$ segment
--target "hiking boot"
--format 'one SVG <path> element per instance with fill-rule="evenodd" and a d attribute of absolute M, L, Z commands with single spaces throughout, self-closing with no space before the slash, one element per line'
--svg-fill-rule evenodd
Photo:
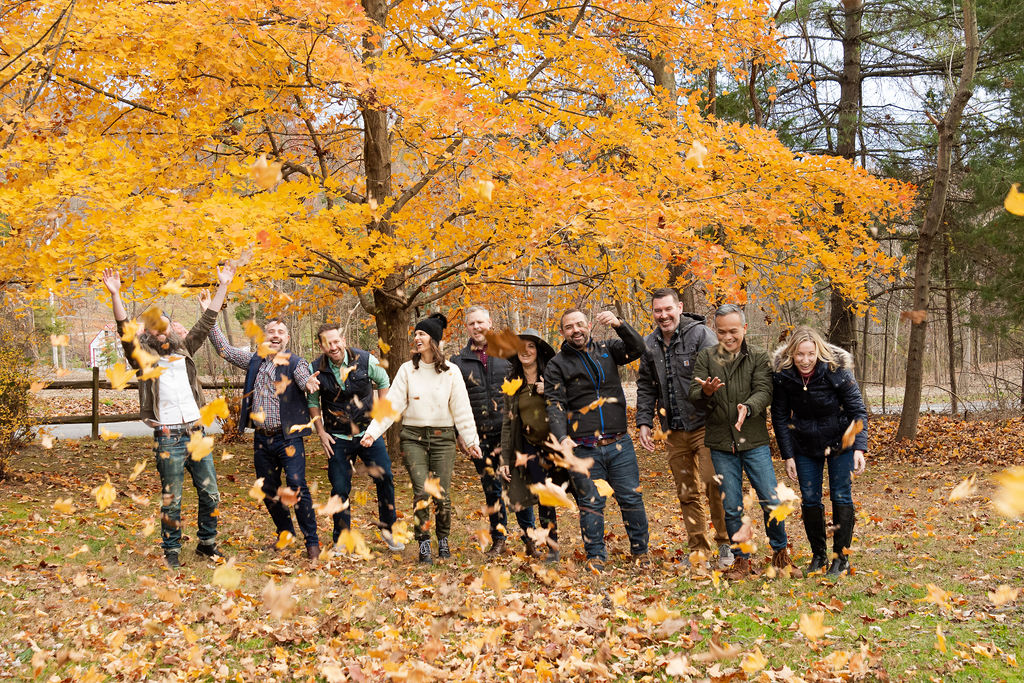
<path fill-rule="evenodd" d="M 824 508 L 815 506 L 802 506 L 802 517 L 812 554 L 811 562 L 806 571 L 808 575 L 824 570 L 828 565 L 827 554 L 826 529 L 824 515 Z"/>
<path fill-rule="evenodd" d="M 195 551 L 197 556 L 203 557 L 215 560 L 222 560 L 226 559 L 215 543 L 208 544 L 204 543 L 198 543 Z"/>
<path fill-rule="evenodd" d="M 802 577 L 802 572 L 792 564 L 787 548 L 783 548 L 774 552 L 771 561 L 771 566 L 780 572 L 788 572 L 789 578 L 798 578 Z"/>
<path fill-rule="evenodd" d="M 494 539 L 490 548 L 486 551 L 485 555 L 492 558 L 502 555 L 504 553 L 506 546 L 506 540 L 504 536 L 496 536 Z"/>
<path fill-rule="evenodd" d="M 178 552 L 166 552 L 164 556 L 165 565 L 166 565 L 168 569 L 175 570 L 179 569 L 181 566 Z"/>
<path fill-rule="evenodd" d="M 734 557 L 734 561 L 730 568 L 723 573 L 723 577 L 730 581 L 736 581 L 743 580 L 752 576 L 756 575 L 751 564 L 749 557 L 745 556 Z"/>
<path fill-rule="evenodd" d="M 653 563 L 651 556 L 647 553 L 640 554 L 632 555 L 633 562 L 635 567 L 640 570 L 647 570 L 653 567 Z"/>
<path fill-rule="evenodd" d="M 451 553 L 447 536 L 438 539 L 438 557 L 441 559 L 446 559 L 451 557 Z"/>
<path fill-rule="evenodd" d="M 732 566 L 735 560 L 735 556 L 729 544 L 723 542 L 719 548 L 717 564 L 720 570 L 725 569 Z"/>
<path fill-rule="evenodd" d="M 587 558 L 586 564 L 586 568 L 593 573 L 602 573 L 605 569 L 605 561 L 599 557 Z"/>
<path fill-rule="evenodd" d="M 525 550 L 525 554 L 528 559 L 533 558 L 538 556 L 538 550 L 536 544 L 534 540 L 528 536 L 524 537 Z"/>
<path fill-rule="evenodd" d="M 420 540 L 418 554 L 418 562 L 426 564 L 433 564 L 431 544 L 430 539 L 426 539 L 421 541 Z"/>
<path fill-rule="evenodd" d="M 306 546 L 306 551 L 308 559 L 312 562 L 314 562 L 319 559 L 321 553 L 321 549 L 319 544 L 310 544 Z"/>

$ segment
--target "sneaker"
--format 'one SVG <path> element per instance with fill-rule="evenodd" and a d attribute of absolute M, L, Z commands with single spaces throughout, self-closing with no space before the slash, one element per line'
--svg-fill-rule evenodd
<path fill-rule="evenodd" d="M 736 558 L 735 557 L 729 544 L 721 544 L 719 548 L 718 559 L 718 569 L 725 569 L 733 565 Z"/>
<path fill-rule="evenodd" d="M 587 559 L 586 568 L 590 571 L 596 573 L 602 573 L 605 569 L 605 561 L 599 557 L 593 557 Z"/>
<path fill-rule="evenodd" d="M 226 558 L 220 551 L 216 544 L 212 544 L 198 543 L 195 551 L 197 556 L 205 557 L 211 559 L 217 560 L 218 559 L 222 560 Z"/>
<path fill-rule="evenodd" d="M 451 554 L 448 539 L 447 537 L 443 537 L 438 539 L 438 557 L 441 559 L 446 559 L 451 557 Z"/>
<path fill-rule="evenodd" d="M 641 554 L 636 554 L 632 556 L 633 561 L 636 568 L 641 570 L 645 570 L 649 569 L 654 565 L 650 555 L 646 552 Z"/>
<path fill-rule="evenodd" d="M 485 553 L 487 556 L 492 558 L 500 555 L 504 553 L 506 545 L 506 540 L 504 536 L 495 536 L 492 545 Z"/>
<path fill-rule="evenodd" d="M 552 548 L 547 551 L 547 553 L 543 561 L 547 564 L 554 564 L 558 562 L 560 558 L 559 551 Z"/>
<path fill-rule="evenodd" d="M 395 540 L 390 532 L 382 532 L 381 536 L 388 549 L 393 552 L 401 552 L 406 548 L 405 544 Z"/>
<path fill-rule="evenodd" d="M 164 560 L 166 565 L 168 569 L 176 570 L 180 568 L 181 566 L 178 552 L 167 552 L 164 556 Z"/>
<path fill-rule="evenodd" d="M 420 563 L 431 564 L 433 563 L 432 554 L 431 543 L 429 539 L 425 539 L 419 543 L 418 560 Z"/>

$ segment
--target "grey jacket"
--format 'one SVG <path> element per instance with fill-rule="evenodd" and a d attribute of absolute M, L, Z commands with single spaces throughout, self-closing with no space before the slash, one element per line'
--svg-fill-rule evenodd
<path fill-rule="evenodd" d="M 689 394 L 696 357 L 700 350 L 717 344 L 717 338 L 714 332 L 704 324 L 704 318 L 692 313 L 683 313 L 676 331 L 670 341 L 668 350 L 672 373 L 676 407 L 679 412 L 676 416 L 669 416 L 669 391 L 666 366 L 661 333 L 657 328 L 645 338 L 645 351 L 640 363 L 637 384 L 637 402 L 636 425 L 654 427 L 654 414 L 659 416 L 662 430 L 672 429 L 672 417 L 682 423 L 682 430 L 693 431 L 704 426 L 707 413 L 706 408 L 696 406 L 690 401 Z"/>

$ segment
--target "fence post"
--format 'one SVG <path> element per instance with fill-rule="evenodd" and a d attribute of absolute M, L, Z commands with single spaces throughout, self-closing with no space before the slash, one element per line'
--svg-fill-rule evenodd
<path fill-rule="evenodd" d="M 92 393 L 91 422 L 91 437 L 94 441 L 99 438 L 99 393 L 100 371 L 99 367 L 92 367 Z"/>

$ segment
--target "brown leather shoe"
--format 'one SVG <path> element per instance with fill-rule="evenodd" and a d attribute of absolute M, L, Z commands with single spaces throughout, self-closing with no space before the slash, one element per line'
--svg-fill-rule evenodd
<path fill-rule="evenodd" d="M 775 568 L 777 572 L 781 573 L 790 578 L 801 578 L 803 574 L 801 570 L 794 566 L 791 561 L 787 547 L 774 552 L 771 561 L 771 566 Z"/>
<path fill-rule="evenodd" d="M 736 557 L 731 567 L 724 572 L 723 577 L 730 581 L 734 581 L 743 580 L 752 576 L 754 573 L 749 557 Z"/>
<path fill-rule="evenodd" d="M 492 558 L 503 554 L 506 547 L 506 538 L 503 536 L 499 536 L 492 544 L 492 545 L 485 553 L 485 555 Z"/>
<path fill-rule="evenodd" d="M 310 561 L 315 561 L 319 559 L 321 552 L 321 547 L 317 544 L 312 544 L 306 546 L 307 555 Z"/>

